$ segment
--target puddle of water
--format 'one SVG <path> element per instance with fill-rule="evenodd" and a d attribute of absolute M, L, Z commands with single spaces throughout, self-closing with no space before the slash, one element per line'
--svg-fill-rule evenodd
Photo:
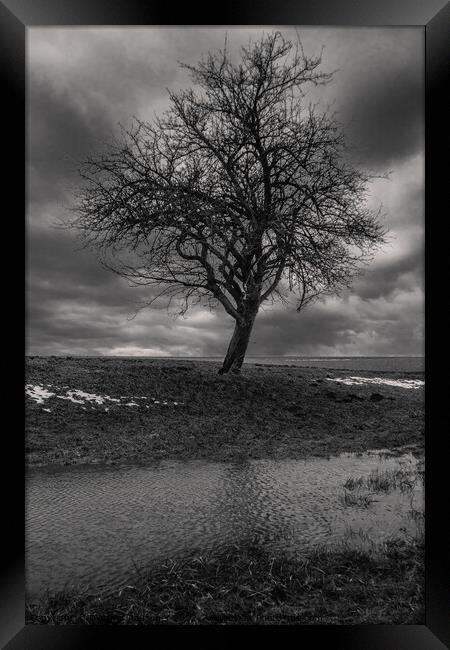
<path fill-rule="evenodd" d="M 371 496 L 372 502 L 366 507 L 345 504 L 344 485 L 349 477 L 369 477 L 373 471 L 388 471 L 408 467 L 414 473 L 418 461 L 411 455 L 393 458 L 371 452 L 363 455 L 346 454 L 328 459 L 287 460 L 281 461 L 258 460 L 242 464 L 216 463 L 197 461 L 162 463 L 158 466 L 113 468 L 83 467 L 30 470 L 27 475 L 26 548 L 26 586 L 28 595 L 35 595 L 47 588 L 53 591 L 73 584 L 89 588 L 114 588 L 126 584 L 137 568 L 145 567 L 153 559 L 182 556 L 194 549 L 206 551 L 252 536 L 274 550 L 296 551 L 344 541 L 351 545 L 358 546 L 379 542 L 392 536 L 415 535 L 420 524 L 420 516 L 410 516 L 411 507 L 417 513 L 423 514 L 423 481 L 418 479 L 411 490 L 396 489 Z"/>

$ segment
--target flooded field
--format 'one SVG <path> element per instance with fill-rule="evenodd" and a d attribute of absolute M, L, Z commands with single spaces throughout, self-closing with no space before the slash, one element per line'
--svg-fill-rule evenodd
<path fill-rule="evenodd" d="M 255 535 L 270 549 L 297 552 L 325 545 L 345 544 L 362 547 L 394 537 L 415 535 L 423 525 L 423 473 L 418 460 L 410 455 L 395 457 L 388 453 L 369 452 L 362 454 L 346 454 L 328 459 L 312 458 L 305 460 L 255 460 L 243 463 L 223 463 L 200 461 L 164 462 L 156 466 L 101 468 L 93 466 L 28 470 L 27 478 L 26 545 L 26 588 L 29 596 L 71 585 L 108 590 L 123 585 L 153 560 L 171 557 L 181 557 L 194 549 L 207 551 Z"/>

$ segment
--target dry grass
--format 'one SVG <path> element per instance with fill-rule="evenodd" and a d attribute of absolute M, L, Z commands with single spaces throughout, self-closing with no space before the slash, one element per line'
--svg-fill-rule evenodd
<path fill-rule="evenodd" d="M 128 625 L 175 624 L 424 624 L 424 568 L 423 546 L 421 542 L 396 540 L 367 551 L 358 551 L 346 549 L 331 551 L 322 549 L 308 555 L 295 558 L 273 556 L 266 550 L 251 542 L 233 546 L 217 554 L 201 555 L 195 554 L 184 560 L 172 560 L 156 566 L 139 582 L 107 596 L 71 591 L 49 594 L 37 602 L 27 602 L 26 624 L 113 624 Z"/>

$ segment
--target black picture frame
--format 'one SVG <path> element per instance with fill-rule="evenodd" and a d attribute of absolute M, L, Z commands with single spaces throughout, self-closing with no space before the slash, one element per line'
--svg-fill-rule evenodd
<path fill-rule="evenodd" d="M 450 10 L 446 0 L 308 0 L 270 0 L 229 2 L 219 7 L 188 3 L 175 7 L 169 2 L 142 0 L 0 0 L 0 66 L 2 77 L 4 119 L 3 140 L 10 139 L 2 153 L 4 196 L 12 197 L 9 210 L 2 212 L 7 225 L 16 228 L 15 237 L 24 237 L 23 204 L 18 200 L 25 188 L 23 166 L 26 148 L 25 115 L 26 62 L 25 47 L 27 28 L 40 25 L 305 25 L 380 26 L 419 25 L 425 30 L 426 89 L 425 94 L 426 134 L 426 360 L 426 625 L 302 626 L 223 627 L 219 628 L 197 627 L 33 626 L 24 624 L 24 445 L 22 433 L 12 426 L 4 437 L 4 457 L 11 470 L 4 488 L 3 519 L 5 528 L 0 585 L 1 618 L 0 645 L 8 650 L 102 648 L 117 644 L 132 648 L 145 647 L 156 641 L 155 632 L 171 635 L 197 630 L 201 633 L 219 631 L 224 640 L 232 634 L 249 631 L 255 644 L 262 631 L 267 642 L 287 633 L 305 648 L 322 643 L 325 647 L 348 650 L 438 650 L 450 646 L 450 594 L 449 533 L 446 525 L 447 457 L 444 451 L 446 420 L 444 416 L 445 388 L 431 369 L 444 347 L 447 319 L 442 316 L 447 309 L 445 292 L 436 292 L 435 285 L 445 276 L 448 242 L 442 231 L 448 212 L 448 143 L 446 121 L 448 109 L 444 96 L 448 79 L 446 65 L 449 60 Z M 13 354 L 10 367 L 17 366 L 17 352 L 20 342 L 6 346 Z M 17 282 L 12 282 L 9 295 L 5 294 L 5 304 L 18 293 Z M 431 320 L 432 305 L 443 312 Z M 21 329 L 15 326 L 15 336 L 21 336 Z M 15 321 L 20 312 L 19 308 L 13 311 Z M 438 296 L 439 303 L 431 301 L 433 294 Z M 17 396 L 23 390 L 17 381 Z"/>

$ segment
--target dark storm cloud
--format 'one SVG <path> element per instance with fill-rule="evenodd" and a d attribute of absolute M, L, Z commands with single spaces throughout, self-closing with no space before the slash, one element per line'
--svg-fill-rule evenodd
<path fill-rule="evenodd" d="M 46 298 L 53 299 L 61 296 L 73 298 L 79 297 L 84 301 L 100 301 L 105 304 L 122 305 L 127 302 L 131 303 L 132 299 L 125 281 L 101 266 L 92 251 L 80 249 L 80 245 L 71 234 L 64 230 L 38 227 L 30 227 L 28 253 L 28 267 L 36 270 L 27 277 L 30 285 L 35 287 L 40 286 L 40 290 L 46 292 Z"/>
<path fill-rule="evenodd" d="M 119 122 L 128 127 L 141 102 L 149 109 L 166 103 L 166 86 L 172 86 L 178 72 L 177 66 L 167 66 L 168 52 L 158 54 L 151 48 L 146 48 L 141 35 L 133 46 L 132 39 L 121 37 L 121 30 L 45 30 L 45 36 L 35 44 L 36 57 L 33 57 L 34 38 L 31 32 L 28 85 L 29 128 L 28 132 L 29 196 L 32 203 L 49 203 L 55 200 L 70 204 L 70 191 L 79 181 L 77 171 L 80 163 L 89 155 L 96 154 L 120 133 Z"/>
<path fill-rule="evenodd" d="M 320 34 L 324 47 L 322 62 L 324 69 L 335 70 L 332 82 L 317 92 L 312 92 L 313 97 L 329 104 L 344 127 L 348 141 L 355 149 L 354 155 L 356 159 L 378 171 L 386 171 L 397 162 L 422 150 L 424 134 L 424 36 L 419 30 L 403 29 L 391 29 L 375 30 L 368 28 L 342 29 L 324 29 Z M 318 35 L 310 33 L 312 28 L 298 30 L 302 41 L 313 51 L 317 49 Z"/>
<path fill-rule="evenodd" d="M 98 348 L 104 348 L 109 341 L 113 345 L 117 338 L 123 340 L 130 328 L 130 319 L 135 316 L 144 302 L 150 299 L 152 292 L 145 288 L 130 288 L 125 280 L 103 268 L 91 251 L 81 249 L 72 235 L 65 230 L 30 227 L 27 255 L 28 268 L 33 270 L 27 277 L 27 318 L 33 325 L 33 342 L 40 349 L 54 353 L 55 342 L 61 341 L 66 352 L 74 342 L 86 354 L 92 351 L 92 345 L 95 341 Z M 153 305 L 153 311 L 165 307 L 160 301 Z"/>
<path fill-rule="evenodd" d="M 424 263 L 424 259 L 422 246 L 417 246 L 415 250 L 411 251 L 408 255 L 382 264 L 369 266 L 365 273 L 354 281 L 352 285 L 351 292 L 353 295 L 358 296 L 364 300 L 382 297 L 387 299 L 391 297 L 393 293 L 399 290 L 406 291 L 410 291 L 423 285 Z"/>
<path fill-rule="evenodd" d="M 352 141 L 356 143 L 356 152 L 365 163 L 375 168 L 386 167 L 416 152 L 421 148 L 423 140 L 423 86 L 416 72 L 406 69 L 392 67 L 387 75 L 375 74 L 373 79 L 367 79 L 358 87 L 354 88 L 351 98 L 342 108 L 339 115 Z"/>
<path fill-rule="evenodd" d="M 377 64 L 368 74 L 362 75 L 352 85 L 346 97 L 341 99 L 338 116 L 344 125 L 349 138 L 355 144 L 356 156 L 366 164 L 376 169 L 387 170 L 398 161 L 414 154 L 423 148 L 424 128 L 424 83 L 422 57 L 422 48 L 412 52 L 411 61 L 387 55 L 377 58 Z"/>
<path fill-rule="evenodd" d="M 420 304 L 420 298 L 399 292 L 393 301 L 387 302 L 383 300 L 370 302 L 360 301 L 354 297 L 343 299 L 339 302 L 318 303 L 299 313 L 292 309 L 278 310 L 261 314 L 256 324 L 253 339 L 253 347 L 258 354 L 285 355 L 335 355 L 360 354 L 360 350 L 364 350 L 364 355 L 408 355 L 421 354 L 423 337 L 422 324 L 423 316 Z"/>
<path fill-rule="evenodd" d="M 99 106 L 91 103 L 88 114 L 82 109 L 69 89 L 59 89 L 54 87 L 49 80 L 43 80 L 31 85 L 29 96 L 29 107 L 33 120 L 29 127 L 28 150 L 30 171 L 29 172 L 29 195 L 33 204 L 51 203 L 52 201 L 65 199 L 67 191 L 75 180 L 75 172 L 80 161 L 95 149 L 114 132 L 110 116 Z"/>
<path fill-rule="evenodd" d="M 46 354 L 107 354 L 222 355 L 234 324 L 220 309 L 215 315 L 197 307 L 187 319 L 173 320 L 160 300 L 152 308 L 135 313 L 141 301 L 152 297 L 147 289 L 130 289 L 125 281 L 101 267 L 92 251 L 82 251 L 73 231 L 55 229 L 52 224 L 68 217 L 67 207 L 73 206 L 73 190 L 80 183 L 76 171 L 80 160 L 96 152 L 118 132 L 118 121 L 128 127 L 134 115 L 149 120 L 168 105 L 166 89 L 189 86 L 189 75 L 178 67 L 177 60 L 195 64 L 203 53 L 224 45 L 224 28 L 81 29 L 29 29 L 28 148 L 28 352 Z M 372 208 L 383 202 L 392 236 L 391 244 L 378 254 L 365 275 L 356 280 L 351 290 L 339 299 L 315 304 L 301 314 L 281 308 L 263 311 L 258 318 L 248 354 L 420 354 L 422 342 L 423 184 L 422 36 L 419 29 L 328 29 L 302 28 L 298 30 L 306 52 L 317 54 L 324 43 L 323 67 L 328 70 L 338 67 L 333 84 L 310 91 L 309 98 L 323 106 L 331 104 L 356 147 L 355 158 L 380 173 L 392 169 L 391 179 L 374 181 L 370 201 Z M 260 37 L 261 28 L 227 28 L 229 50 L 234 52 L 251 37 Z M 297 39 L 296 29 L 282 29 L 290 39 Z"/>

